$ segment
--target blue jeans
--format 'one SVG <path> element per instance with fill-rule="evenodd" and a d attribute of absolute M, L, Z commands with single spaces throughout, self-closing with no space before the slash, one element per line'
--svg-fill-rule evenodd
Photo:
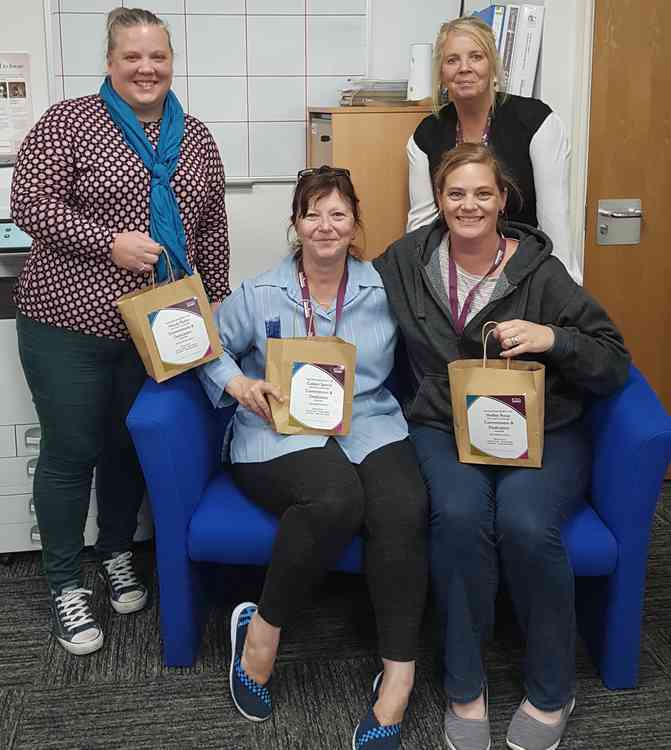
<path fill-rule="evenodd" d="M 429 427 L 411 423 L 410 432 L 431 500 L 430 551 L 432 582 L 443 627 L 444 649 L 444 683 L 448 700 L 466 704 L 479 696 L 486 680 L 480 646 L 493 630 L 495 601 L 500 570 L 511 593 L 516 616 L 527 638 L 525 685 L 529 701 L 540 710 L 556 710 L 568 702 L 575 688 L 575 639 L 574 576 L 561 536 L 562 523 L 583 503 L 591 472 L 591 446 L 580 425 L 574 425 L 546 434 L 542 469 L 499 467 L 459 463 L 453 434 Z"/>

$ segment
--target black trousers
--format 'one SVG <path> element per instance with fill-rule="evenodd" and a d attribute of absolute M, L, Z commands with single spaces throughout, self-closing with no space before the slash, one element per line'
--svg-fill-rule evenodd
<path fill-rule="evenodd" d="M 102 558 L 129 549 L 137 526 L 137 515 L 144 492 L 144 479 L 131 438 L 125 424 L 127 414 L 146 377 L 145 370 L 132 342 L 87 335 L 34 321 L 18 313 L 17 328 L 20 358 L 40 422 L 42 437 L 34 481 L 34 501 L 43 549 L 43 561 L 49 588 L 58 594 L 65 586 L 79 585 L 84 526 L 88 512 L 93 471 L 95 467 L 99 535 L 96 547 Z"/>
<path fill-rule="evenodd" d="M 239 486 L 255 502 L 281 519 L 259 606 L 260 615 L 272 625 L 282 627 L 304 606 L 314 587 L 337 561 L 346 546 L 357 533 L 362 532 L 365 538 L 365 573 L 376 617 L 381 657 L 398 661 L 412 661 L 416 654 L 420 625 L 426 597 L 428 564 L 427 549 L 428 499 L 410 440 L 392 443 L 369 454 L 361 464 L 351 463 L 335 440 L 330 439 L 324 447 L 297 451 L 267 462 L 233 464 L 233 475 Z"/>

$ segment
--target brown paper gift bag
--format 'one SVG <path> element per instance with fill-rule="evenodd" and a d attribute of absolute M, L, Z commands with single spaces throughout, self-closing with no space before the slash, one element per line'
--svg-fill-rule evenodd
<path fill-rule="evenodd" d="M 279 387 L 285 399 L 283 404 L 269 398 L 275 430 L 283 434 L 347 435 L 350 429 L 356 360 L 356 346 L 336 336 L 312 336 L 291 338 L 269 338 L 267 342 L 266 365 L 266 380 Z"/>
<path fill-rule="evenodd" d="M 123 295 L 116 302 L 147 372 L 156 382 L 162 382 L 192 368 L 217 358 L 223 351 L 210 305 L 198 272 L 176 280 L 168 259 L 171 280 Z"/>
<path fill-rule="evenodd" d="M 448 369 L 455 434 L 460 462 L 465 463 L 531 467 L 541 467 L 544 443 L 545 366 L 537 362 L 486 359 L 486 340 L 493 329 L 484 334 L 487 327 L 497 323 L 488 321 L 483 327 L 483 359 L 457 360 L 448 364 Z"/>

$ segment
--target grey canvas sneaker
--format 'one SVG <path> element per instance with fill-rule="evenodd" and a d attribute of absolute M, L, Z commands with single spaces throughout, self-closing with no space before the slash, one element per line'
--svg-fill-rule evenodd
<path fill-rule="evenodd" d="M 530 716 L 522 709 L 526 698 L 522 702 L 515 713 L 509 726 L 506 738 L 507 746 L 513 750 L 556 750 L 560 743 L 569 718 L 575 707 L 575 699 L 573 696 L 568 703 L 564 706 L 559 720 L 557 724 L 549 725 L 541 722 Z"/>
<path fill-rule="evenodd" d="M 444 723 L 444 728 L 447 744 L 450 750 L 490 750 L 491 744 L 490 727 L 488 713 L 488 692 L 486 687 L 484 691 L 485 709 L 485 719 L 466 719 L 456 716 L 448 699 Z"/>

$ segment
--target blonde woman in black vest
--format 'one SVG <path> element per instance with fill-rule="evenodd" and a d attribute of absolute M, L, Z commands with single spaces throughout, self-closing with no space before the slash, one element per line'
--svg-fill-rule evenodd
<path fill-rule="evenodd" d="M 490 147 L 519 187 L 521 200 L 513 199 L 506 208 L 507 219 L 539 227 L 553 239 L 554 255 L 560 258 L 575 281 L 582 284 L 582 266 L 571 235 L 568 205 L 570 150 L 564 126 L 559 116 L 541 100 L 502 93 L 502 70 L 491 28 L 478 17 L 461 17 L 442 25 L 434 46 L 432 94 L 434 112 L 422 121 L 408 142 L 410 208 L 407 229 L 411 231 L 429 223 L 439 215 L 431 184 L 444 152 L 463 142 L 481 143 Z"/>

